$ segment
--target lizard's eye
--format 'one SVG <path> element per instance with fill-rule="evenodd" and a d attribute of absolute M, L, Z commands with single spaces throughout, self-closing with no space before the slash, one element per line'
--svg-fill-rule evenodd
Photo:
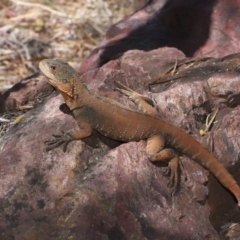
<path fill-rule="evenodd" d="M 57 68 L 54 66 L 50 66 L 51 69 L 54 70 Z"/>
<path fill-rule="evenodd" d="M 67 79 L 62 79 L 63 84 L 64 83 L 67 83 Z"/>

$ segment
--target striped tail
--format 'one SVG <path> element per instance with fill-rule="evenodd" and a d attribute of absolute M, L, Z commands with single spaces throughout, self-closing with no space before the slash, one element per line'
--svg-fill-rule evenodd
<path fill-rule="evenodd" d="M 218 161 L 215 157 L 202 147 L 201 152 L 197 157 L 193 156 L 193 159 L 210 171 L 218 180 L 221 184 L 231 192 L 236 198 L 238 202 L 238 206 L 240 206 L 240 189 L 237 183 L 232 176 L 223 165 L 223 164 Z"/>
<path fill-rule="evenodd" d="M 238 206 L 240 206 L 240 189 L 237 183 L 233 178 L 232 176 L 222 164 L 210 153 L 198 142 L 190 136 L 181 130 L 177 132 L 179 133 L 177 134 L 182 136 L 178 138 L 173 145 L 179 150 L 191 158 L 211 172 L 225 188 L 227 188 L 236 198 L 238 202 Z"/>

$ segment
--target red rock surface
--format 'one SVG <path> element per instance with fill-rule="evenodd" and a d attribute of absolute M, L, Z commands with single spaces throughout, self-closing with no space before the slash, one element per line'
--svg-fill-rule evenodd
<path fill-rule="evenodd" d="M 168 178 L 163 175 L 165 168 L 162 164 L 153 164 L 148 160 L 145 149 L 146 145 L 144 141 L 119 144 L 96 133 L 84 141 L 76 141 L 69 144 L 67 152 L 63 153 L 60 147 L 45 153 L 45 141 L 51 139 L 52 135 L 78 127 L 76 122 L 68 113 L 61 96 L 54 93 L 25 114 L 21 122 L 13 126 L 0 142 L 0 233 L 1 239 L 105 239 L 220 239 L 225 233 L 219 236 L 214 228 L 230 222 L 239 222 L 239 213 L 236 209 L 235 198 L 211 178 L 209 191 L 206 185 L 209 173 L 186 156 L 181 157 L 187 177 L 187 182 L 182 176 L 179 190 L 172 198 L 170 190 L 167 186 Z M 238 18 L 230 10 L 238 1 L 220 1 L 216 2 L 206 1 L 196 4 L 197 1 L 153 1 L 146 8 L 120 23 L 132 30 L 137 26 L 126 22 L 135 18 L 146 22 L 145 12 L 149 16 L 158 10 L 152 6 L 159 8 L 165 4 L 159 16 L 166 16 L 157 23 L 165 27 L 188 23 L 203 8 L 209 13 L 208 19 L 204 14 L 204 23 L 213 19 L 208 28 L 210 35 L 189 54 L 183 48 L 158 48 L 150 44 L 152 39 L 159 41 L 149 34 L 148 49 L 127 51 L 117 60 L 110 61 L 100 68 L 94 69 L 97 65 L 91 55 L 82 66 L 90 71 L 84 73 L 83 80 L 92 91 L 100 91 L 102 95 L 113 97 L 125 104 L 134 107 L 128 99 L 112 89 L 116 87 L 114 81 L 119 81 L 139 92 L 144 93 L 153 99 L 162 118 L 184 129 L 211 151 L 231 172 L 239 183 L 239 153 L 240 79 L 237 64 L 239 56 L 235 55 L 225 59 L 213 59 L 191 65 L 186 65 L 179 69 L 179 74 L 188 72 L 189 76 L 169 83 L 154 85 L 149 89 L 142 84 L 143 80 L 162 75 L 176 60 L 180 61 L 187 55 L 199 55 L 200 50 L 210 46 L 208 42 L 217 43 L 216 38 L 210 39 L 215 30 L 211 28 L 227 11 L 232 18 L 231 27 L 237 26 Z M 206 115 L 212 112 L 215 106 L 220 106 L 214 126 L 206 136 L 200 137 L 198 133 L 199 129 L 204 127 Z M 213 56 L 222 56 L 232 53 L 229 48 L 216 45 Z M 200 16 L 195 26 L 193 23 L 188 34 L 193 33 L 193 41 L 198 37 L 197 32 L 207 31 L 201 28 L 195 29 L 200 23 Z M 181 14 L 172 23 L 169 13 L 173 6 L 177 9 L 171 13 Z M 229 33 L 234 34 L 228 44 L 238 44 L 237 35 L 232 29 Z M 210 209 L 207 200 L 208 192 L 212 214 L 213 226 L 209 219 Z M 236 233 L 231 230 L 227 233 L 231 240 L 236 238 Z M 108 40 L 115 36 L 112 28 L 108 34 Z M 182 13 L 196 9 L 190 16 Z M 224 17 L 225 24 L 219 24 L 225 28 L 227 21 Z M 118 57 L 113 50 L 113 58 Z M 217 68 L 211 69 L 214 62 Z M 175 28 L 169 30 L 172 35 Z M 132 40 L 128 33 L 128 42 Z M 184 43 L 191 43 L 190 39 Z"/>

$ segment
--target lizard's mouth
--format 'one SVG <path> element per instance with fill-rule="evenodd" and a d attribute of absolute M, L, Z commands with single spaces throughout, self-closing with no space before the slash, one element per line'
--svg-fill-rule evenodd
<path fill-rule="evenodd" d="M 48 82 L 54 87 L 57 88 L 57 87 L 54 80 L 50 78 L 46 77 L 48 78 Z"/>

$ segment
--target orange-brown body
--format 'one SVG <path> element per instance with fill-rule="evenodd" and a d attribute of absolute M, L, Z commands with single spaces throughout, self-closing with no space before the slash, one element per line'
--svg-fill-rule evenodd
<path fill-rule="evenodd" d="M 66 63 L 59 59 L 43 60 L 40 64 L 41 71 L 49 78 L 49 82 L 61 92 L 64 98 L 66 103 L 72 112 L 81 130 L 69 132 L 59 138 L 49 142 L 49 150 L 63 143 L 67 146 L 68 142 L 73 140 L 82 139 L 91 135 L 93 128 L 105 136 L 119 141 L 126 142 L 132 141 L 147 140 L 147 152 L 151 161 L 170 161 L 171 180 L 176 188 L 178 160 L 178 156 L 172 149 L 164 148 L 167 143 L 174 148 L 192 158 L 207 169 L 228 189 L 232 192 L 240 205 L 240 189 L 236 182 L 223 165 L 198 142 L 189 135 L 179 128 L 159 118 L 155 109 L 149 105 L 145 97 L 131 90 L 126 87 L 122 92 L 129 96 L 138 106 L 140 111 L 136 111 L 126 107 L 111 99 L 105 98 L 91 93 L 81 81 L 77 73 Z"/>

